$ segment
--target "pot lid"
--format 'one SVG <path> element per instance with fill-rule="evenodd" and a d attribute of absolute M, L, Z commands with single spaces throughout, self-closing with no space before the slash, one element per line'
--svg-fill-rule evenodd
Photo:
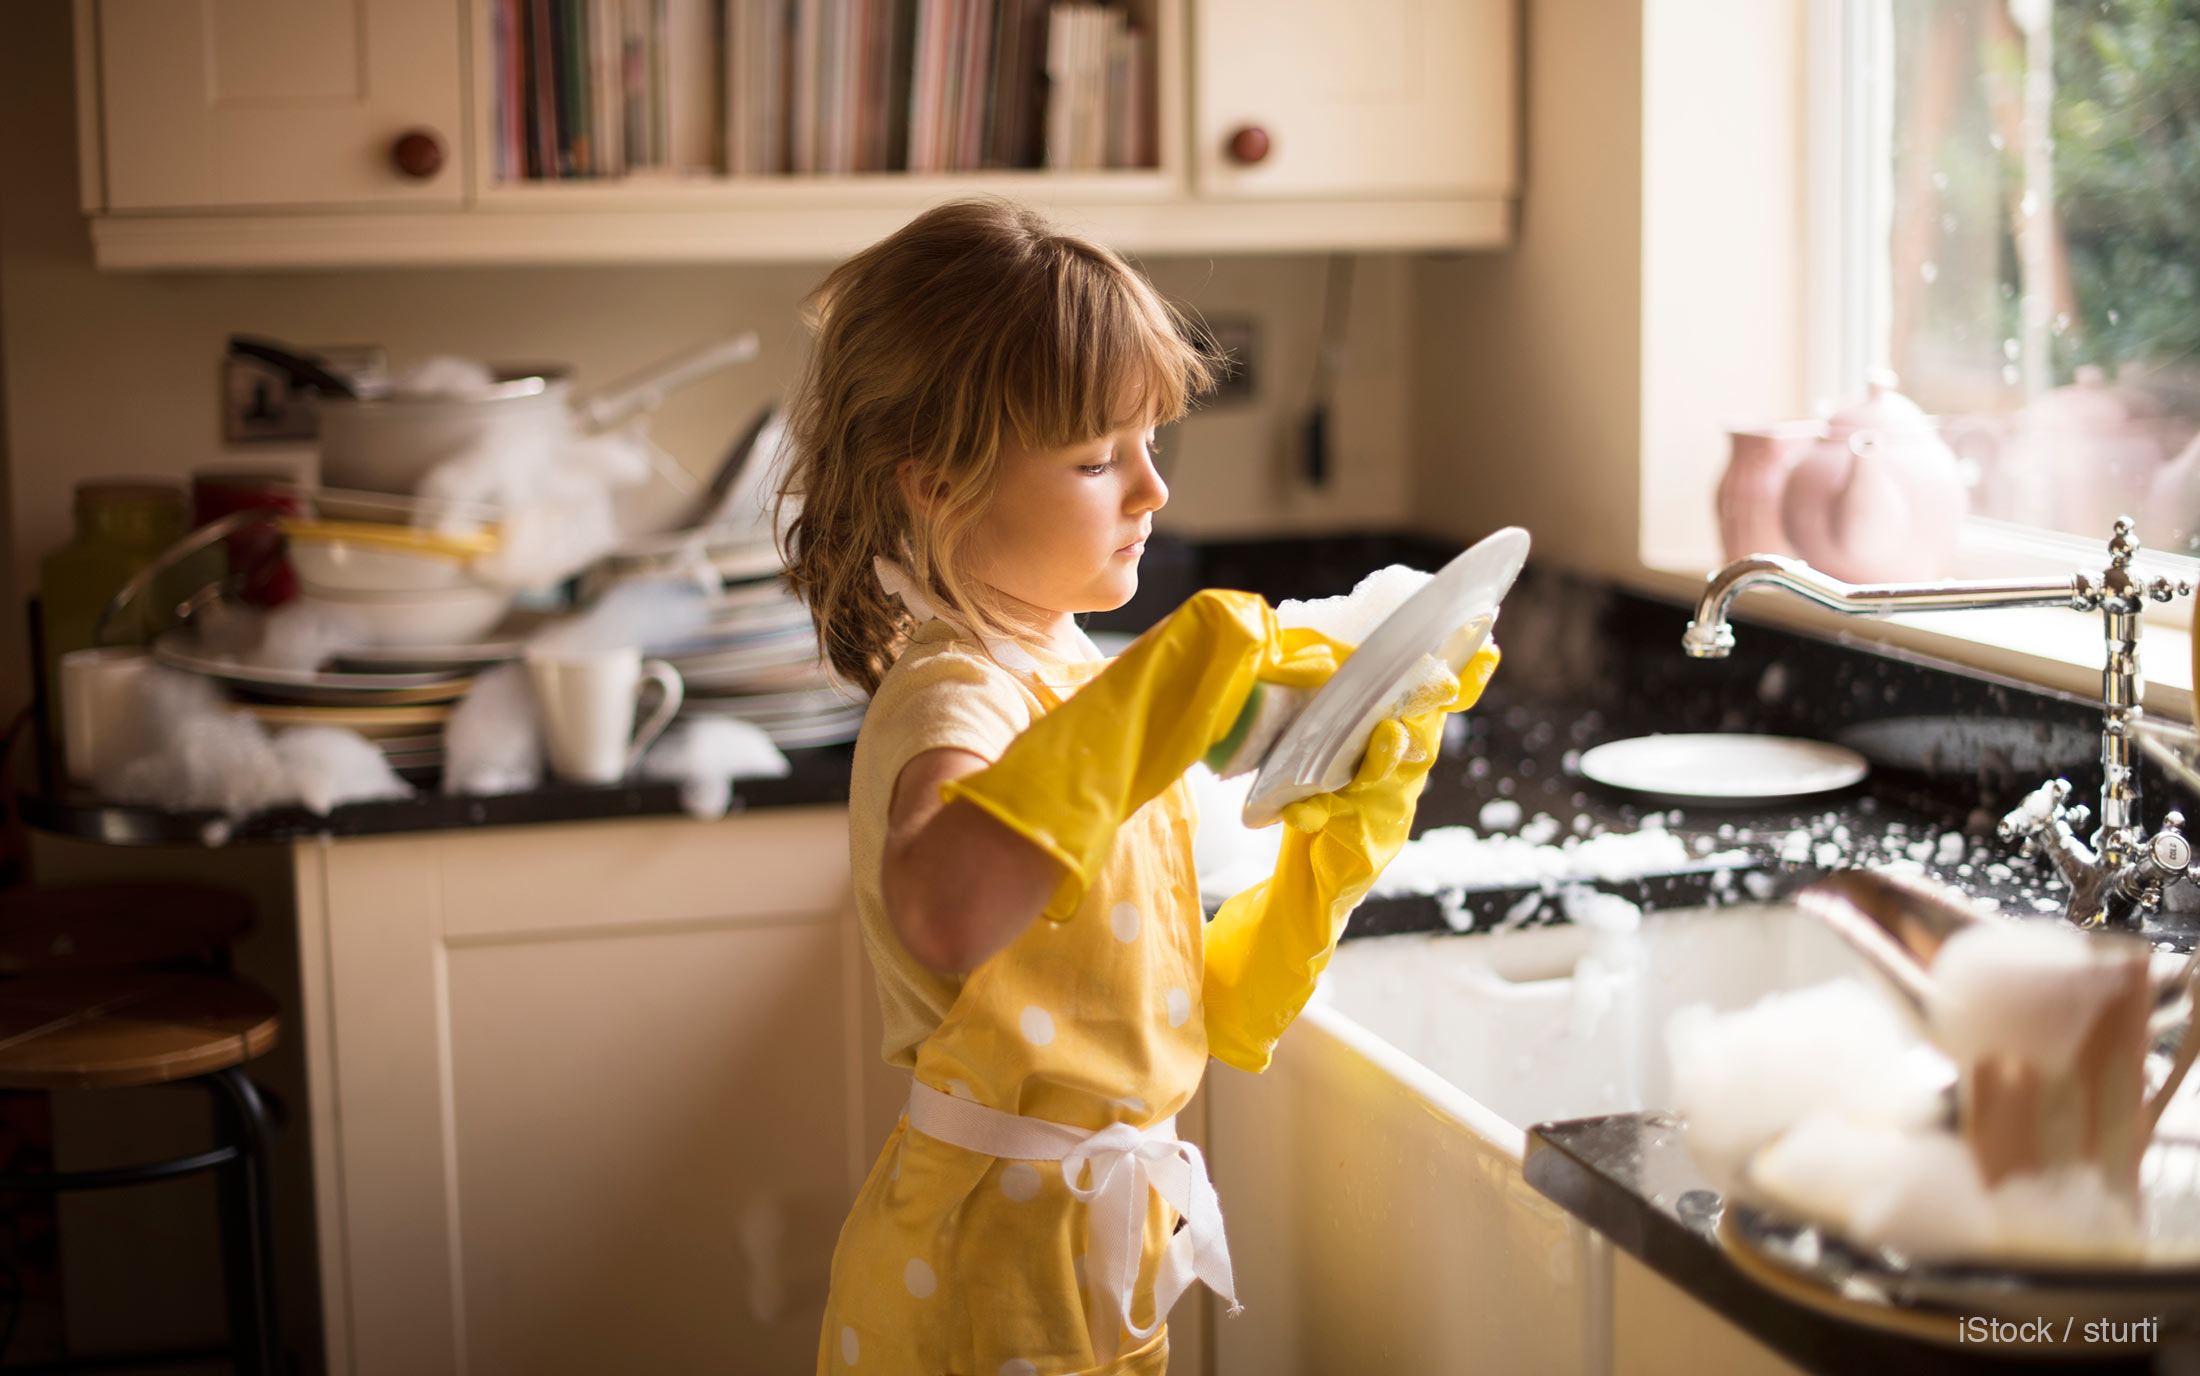
<path fill-rule="evenodd" d="M 1935 438 L 1936 431 L 1929 417 L 1916 403 L 1895 389 L 1898 379 L 1891 371 L 1875 370 L 1867 375 L 1867 391 L 1864 397 L 1849 401 L 1828 419 L 1828 432 L 1833 438 L 1842 439 L 1861 432 L 1872 432 L 1883 442 Z"/>

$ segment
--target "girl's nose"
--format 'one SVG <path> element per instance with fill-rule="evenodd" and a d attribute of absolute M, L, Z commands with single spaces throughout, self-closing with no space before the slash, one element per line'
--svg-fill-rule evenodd
<path fill-rule="evenodd" d="M 1168 499 L 1169 491 L 1150 454 L 1142 444 L 1131 484 L 1126 491 L 1125 506 L 1130 515 L 1160 509 Z"/>

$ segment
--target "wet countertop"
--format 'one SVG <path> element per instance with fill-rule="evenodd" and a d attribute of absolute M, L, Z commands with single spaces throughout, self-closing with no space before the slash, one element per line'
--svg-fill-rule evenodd
<path fill-rule="evenodd" d="M 1524 1172 L 1531 1185 L 1645 1265 L 1805 1371 L 1837 1373 L 1869 1371 L 1885 1376 L 2071 1369 L 2104 1372 L 2188 1372 L 2200 1368 L 2200 1339 L 2177 1334 L 2153 1357 L 2113 1356 L 2086 1349 L 2082 1327 L 2071 1341 L 2034 1344 L 2028 1357 L 1936 1342 L 1834 1317 L 1768 1289 L 1738 1267 L 1719 1236 L 1725 1203 L 1691 1159 L 1677 1118 L 1658 1112 L 1638 1112 L 1539 1125 L 1529 1130 Z"/>

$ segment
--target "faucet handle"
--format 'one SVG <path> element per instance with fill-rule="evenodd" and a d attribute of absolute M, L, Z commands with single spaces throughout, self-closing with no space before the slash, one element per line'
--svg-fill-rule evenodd
<path fill-rule="evenodd" d="M 2178 596 L 2188 595 L 2193 590 L 2190 582 L 2184 579 L 2173 580 L 2158 576 L 2150 581 L 2145 588 L 2146 595 L 2156 602 L 2166 603 Z"/>

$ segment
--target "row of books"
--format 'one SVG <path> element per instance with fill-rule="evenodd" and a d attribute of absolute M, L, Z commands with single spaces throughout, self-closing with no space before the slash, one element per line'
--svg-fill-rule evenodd
<path fill-rule="evenodd" d="M 1154 43 L 1121 6 L 1082 0 L 495 0 L 491 22 L 497 89 L 495 167 L 503 180 L 611 177 L 647 173 L 761 175 L 968 171 L 1040 167 L 1068 170 L 1153 166 L 1157 152 Z"/>

